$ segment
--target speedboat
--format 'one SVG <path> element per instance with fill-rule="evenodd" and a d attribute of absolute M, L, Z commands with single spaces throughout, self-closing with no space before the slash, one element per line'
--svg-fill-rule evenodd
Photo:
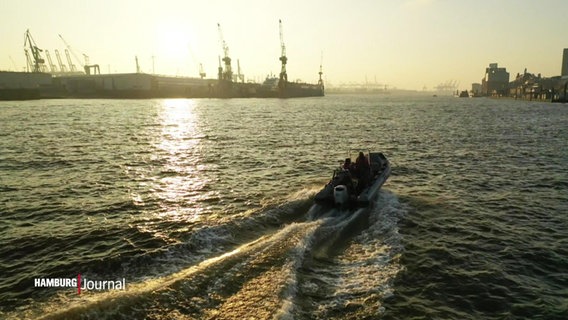
<path fill-rule="evenodd" d="M 323 189 L 316 194 L 315 198 L 315 202 L 322 205 L 337 207 L 368 207 L 390 175 L 391 171 L 391 167 L 390 163 L 383 153 L 368 151 L 365 156 L 369 169 L 367 174 L 366 169 L 363 173 L 355 166 L 346 167 L 342 166 L 334 170 L 331 180 L 325 185 Z"/>

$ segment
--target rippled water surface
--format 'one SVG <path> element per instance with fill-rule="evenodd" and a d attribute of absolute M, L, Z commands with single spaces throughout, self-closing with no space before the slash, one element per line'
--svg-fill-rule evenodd
<path fill-rule="evenodd" d="M 332 95 L 320 98 L 293 99 L 169 100 L 50 100 L 0 103 L 0 318 L 91 319 L 242 319 L 564 319 L 568 311 L 568 107 L 564 104 L 533 103 L 508 100 L 408 97 L 389 95 Z M 312 198 L 352 146 L 385 152 L 394 170 L 370 209 L 349 212 L 312 207 Z M 76 288 L 36 288 L 35 278 L 75 278 L 79 274 L 88 279 L 111 280 L 125 279 L 126 290 L 84 291 L 78 296 Z"/>

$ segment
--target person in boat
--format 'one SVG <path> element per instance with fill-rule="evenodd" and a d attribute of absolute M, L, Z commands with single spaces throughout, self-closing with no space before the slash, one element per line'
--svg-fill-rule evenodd
<path fill-rule="evenodd" d="M 346 158 L 342 167 L 345 170 L 349 170 L 349 171 L 351 170 L 353 165 L 351 161 L 351 158 Z"/>
<path fill-rule="evenodd" d="M 343 172 L 340 176 L 341 177 L 338 183 L 346 186 L 349 192 L 349 193 L 353 193 L 355 189 L 354 186 L 352 177 L 353 175 L 354 164 L 352 163 L 351 158 L 346 158 L 342 166 Z"/>
<path fill-rule="evenodd" d="M 356 160 L 355 168 L 356 166 L 356 177 L 358 178 L 357 191 L 359 193 L 368 186 L 371 177 L 370 166 L 369 161 L 363 152 L 359 152 L 359 156 Z"/>

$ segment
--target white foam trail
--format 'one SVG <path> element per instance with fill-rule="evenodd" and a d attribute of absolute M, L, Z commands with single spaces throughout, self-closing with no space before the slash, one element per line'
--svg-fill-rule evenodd
<path fill-rule="evenodd" d="M 345 276 L 336 293 L 338 295 L 354 295 L 358 293 L 377 293 L 384 296 L 390 294 L 392 281 L 401 268 L 398 262 L 398 255 L 402 250 L 402 240 L 397 225 L 401 214 L 407 212 L 401 206 L 394 194 L 382 193 L 376 203 L 369 217 L 370 226 L 354 239 L 353 245 L 349 247 L 340 259 L 345 268 Z"/>
<path fill-rule="evenodd" d="M 402 268 L 398 260 L 399 255 L 402 250 L 402 240 L 397 227 L 398 221 L 407 211 L 404 205 L 400 204 L 397 197 L 388 191 L 382 190 L 369 213 L 369 226 L 351 239 L 344 251 L 337 256 L 331 258 L 331 263 L 314 265 L 310 276 L 305 282 L 300 284 L 302 292 L 307 295 L 316 297 L 313 303 L 319 304 L 312 310 L 314 318 L 328 318 L 336 312 L 341 313 L 346 306 L 360 310 L 365 314 L 371 314 L 378 315 L 384 311 L 381 305 L 383 298 L 393 295 L 392 284 L 397 274 Z M 348 219 L 342 220 L 336 225 L 340 230 L 343 234 L 350 221 L 357 219 L 357 214 L 364 214 L 359 209 Z"/>
<path fill-rule="evenodd" d="M 306 257 L 313 257 L 315 244 L 319 248 L 328 244 L 332 246 L 345 230 L 365 213 L 363 208 L 348 216 L 340 210 L 323 211 L 321 207 L 313 206 L 308 214 L 320 214 L 321 218 L 311 221 L 291 223 L 273 233 L 260 237 L 233 250 L 172 274 L 137 283 L 128 284 L 126 291 L 104 293 L 81 296 L 67 302 L 67 307 L 62 308 L 60 302 L 47 305 L 39 315 L 47 319 L 60 319 L 96 313 L 102 317 L 116 316 L 113 312 L 126 304 L 137 310 L 151 307 L 141 301 L 158 293 L 176 292 L 175 287 L 190 286 L 196 279 L 211 278 L 211 283 L 202 294 L 206 295 L 230 292 L 236 286 L 239 290 L 224 298 L 213 312 L 223 312 L 227 315 L 254 315 L 254 301 L 265 296 L 272 298 L 263 305 L 263 311 L 277 319 L 293 319 L 299 290 L 309 291 L 310 283 L 299 283 L 299 269 L 303 267 Z M 381 192 L 375 207 L 370 213 L 370 227 L 354 238 L 352 242 L 343 253 L 335 257 L 329 273 L 334 278 L 323 279 L 332 289 L 333 297 L 322 304 L 323 310 L 330 310 L 349 303 L 362 304 L 360 296 L 384 296 L 390 294 L 390 283 L 400 268 L 395 257 L 401 246 L 397 228 L 398 217 L 404 212 L 395 196 L 390 193 Z M 222 236 L 215 233 L 203 235 L 207 238 Z"/>

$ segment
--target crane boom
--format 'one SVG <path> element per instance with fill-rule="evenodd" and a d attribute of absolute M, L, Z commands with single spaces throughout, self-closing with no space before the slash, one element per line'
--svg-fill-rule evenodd
<path fill-rule="evenodd" d="M 283 28 L 282 23 L 280 18 L 279 20 L 279 33 L 280 37 L 281 51 L 281 56 L 286 56 L 286 52 L 284 40 L 283 33 Z"/>
<path fill-rule="evenodd" d="M 9 56 L 9 58 L 14 68 L 14 71 L 17 71 L 18 69 L 18 68 L 15 62 L 12 57 L 13 56 Z"/>
<path fill-rule="evenodd" d="M 63 35 L 59 34 L 58 35 L 64 43 L 67 48 L 68 51 L 72 54 L 75 59 L 81 66 L 81 67 L 85 67 L 79 58 L 72 49 L 71 47 L 65 40 L 62 36 Z M 72 64 L 73 63 L 69 63 L 71 67 Z M 71 70 L 74 71 L 76 70 Z"/>
<path fill-rule="evenodd" d="M 10 62 L 12 62 L 12 66 L 14 66 L 14 71 L 18 71 L 18 66 L 16 65 L 16 61 L 15 63 L 13 58 L 12 60 L 12 56 L 7 56 L 10 57 Z"/>

